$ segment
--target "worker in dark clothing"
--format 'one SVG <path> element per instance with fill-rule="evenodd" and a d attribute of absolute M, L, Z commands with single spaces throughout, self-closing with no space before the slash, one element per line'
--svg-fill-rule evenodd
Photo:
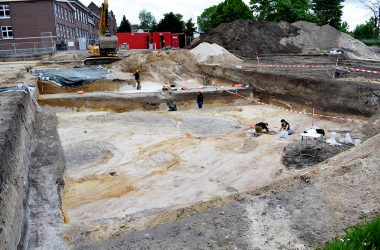
<path fill-rule="evenodd" d="M 199 91 L 197 96 L 197 100 L 198 108 L 201 109 L 203 105 L 204 96 L 203 95 L 201 91 Z"/>
<path fill-rule="evenodd" d="M 262 133 L 262 129 L 263 130 L 265 129 L 269 134 L 268 123 L 260 122 L 261 123 L 257 123 L 255 126 L 255 129 L 258 130 L 258 129 L 261 130 Z"/>
<path fill-rule="evenodd" d="M 169 110 L 167 111 L 177 111 L 177 106 L 176 105 L 172 100 L 168 105 Z"/>
<path fill-rule="evenodd" d="M 281 125 L 280 132 L 283 131 L 287 131 L 289 135 L 293 134 L 293 130 L 290 129 L 290 124 L 286 121 L 283 119 L 281 121 Z"/>
<path fill-rule="evenodd" d="M 141 90 L 141 88 L 140 75 L 139 70 L 135 70 L 137 71 L 133 74 L 137 83 L 137 90 Z"/>
<path fill-rule="evenodd" d="M 290 124 L 286 121 L 283 119 L 281 121 L 281 126 L 280 131 L 285 131 L 283 130 L 287 131 L 290 130 Z"/>

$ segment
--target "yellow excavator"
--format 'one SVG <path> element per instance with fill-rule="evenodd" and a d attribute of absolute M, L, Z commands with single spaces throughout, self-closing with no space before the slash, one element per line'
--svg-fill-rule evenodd
<path fill-rule="evenodd" d="M 111 35 L 109 31 L 108 16 L 108 0 L 104 0 L 104 3 L 102 4 L 101 13 L 99 24 L 99 28 L 98 32 L 99 38 L 97 42 L 92 45 L 88 45 L 88 51 L 90 55 L 84 61 L 84 65 L 94 65 L 109 64 L 121 60 L 121 59 L 117 54 L 118 41 L 117 36 Z"/>

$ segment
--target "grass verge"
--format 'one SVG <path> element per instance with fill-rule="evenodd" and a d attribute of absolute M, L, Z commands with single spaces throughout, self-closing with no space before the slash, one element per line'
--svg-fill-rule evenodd
<path fill-rule="evenodd" d="M 344 238 L 336 238 L 330 242 L 325 245 L 327 246 L 320 248 L 316 248 L 319 250 L 376 250 L 380 250 L 380 216 L 373 220 L 365 223 L 366 224 L 356 226 L 351 228 L 346 231 Z"/>

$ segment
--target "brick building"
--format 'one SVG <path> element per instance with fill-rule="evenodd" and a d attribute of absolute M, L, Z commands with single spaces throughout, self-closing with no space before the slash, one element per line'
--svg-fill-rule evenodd
<path fill-rule="evenodd" d="M 77 41 L 78 38 L 83 37 L 87 39 L 97 39 L 98 35 L 98 31 L 99 15 L 83 4 L 78 0 L 0 0 L 0 25 L 1 29 L 0 44 L 0 51 L 12 49 L 16 50 L 27 48 L 35 48 L 46 47 L 48 43 L 55 44 L 65 45 L 70 41 Z"/>

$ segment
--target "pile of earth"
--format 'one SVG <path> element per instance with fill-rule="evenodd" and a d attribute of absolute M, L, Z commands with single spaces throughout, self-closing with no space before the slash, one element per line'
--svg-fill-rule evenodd
<path fill-rule="evenodd" d="M 221 64 L 219 63 L 228 64 L 234 64 L 242 62 L 242 60 L 238 58 L 224 48 L 220 46 L 217 44 L 211 44 L 204 42 L 191 50 L 191 52 L 196 58 L 199 63 L 216 64 Z"/>
<path fill-rule="evenodd" d="M 208 32 L 196 43 L 192 45 L 194 47 L 203 42 L 215 43 L 225 48 L 229 51 L 237 55 L 245 57 L 254 57 L 258 54 L 277 54 L 300 53 L 324 53 L 328 52 L 333 48 L 342 48 L 346 51 L 346 55 L 351 58 L 380 59 L 380 55 L 372 49 L 361 42 L 343 33 L 328 25 L 320 26 L 304 21 L 296 22 L 292 24 L 285 22 L 273 22 L 245 20 L 237 20 L 237 21 L 222 24 Z"/>
<path fill-rule="evenodd" d="M 201 38 L 200 42 L 216 43 L 234 54 L 241 56 L 255 56 L 256 52 L 260 54 L 279 53 L 299 53 L 303 50 L 293 45 L 285 45 L 280 42 L 283 37 L 294 37 L 298 35 L 298 31 L 299 29 L 293 26 L 288 23 L 282 22 L 281 23 L 261 21 L 243 20 L 238 20 L 230 23 L 224 23 L 213 29 L 207 33 Z M 194 47 L 198 45 L 194 43 Z"/>
<path fill-rule="evenodd" d="M 298 141 L 290 144 L 285 147 L 283 151 L 282 161 L 284 165 L 288 168 L 302 169 L 322 162 L 330 158 L 351 148 L 352 146 L 345 145 L 339 146 L 333 146 L 323 143 L 318 143 L 315 141 L 310 141 L 306 143 L 302 141 Z"/>
<path fill-rule="evenodd" d="M 190 79 L 200 77 L 197 74 L 199 71 L 195 57 L 188 51 L 184 50 L 174 51 L 154 51 L 150 53 L 137 54 L 133 54 L 126 58 L 118 62 L 112 64 L 110 68 L 113 72 L 116 71 L 128 73 L 133 73 L 137 70 L 139 70 L 144 80 L 154 80 L 171 82 Z"/>

